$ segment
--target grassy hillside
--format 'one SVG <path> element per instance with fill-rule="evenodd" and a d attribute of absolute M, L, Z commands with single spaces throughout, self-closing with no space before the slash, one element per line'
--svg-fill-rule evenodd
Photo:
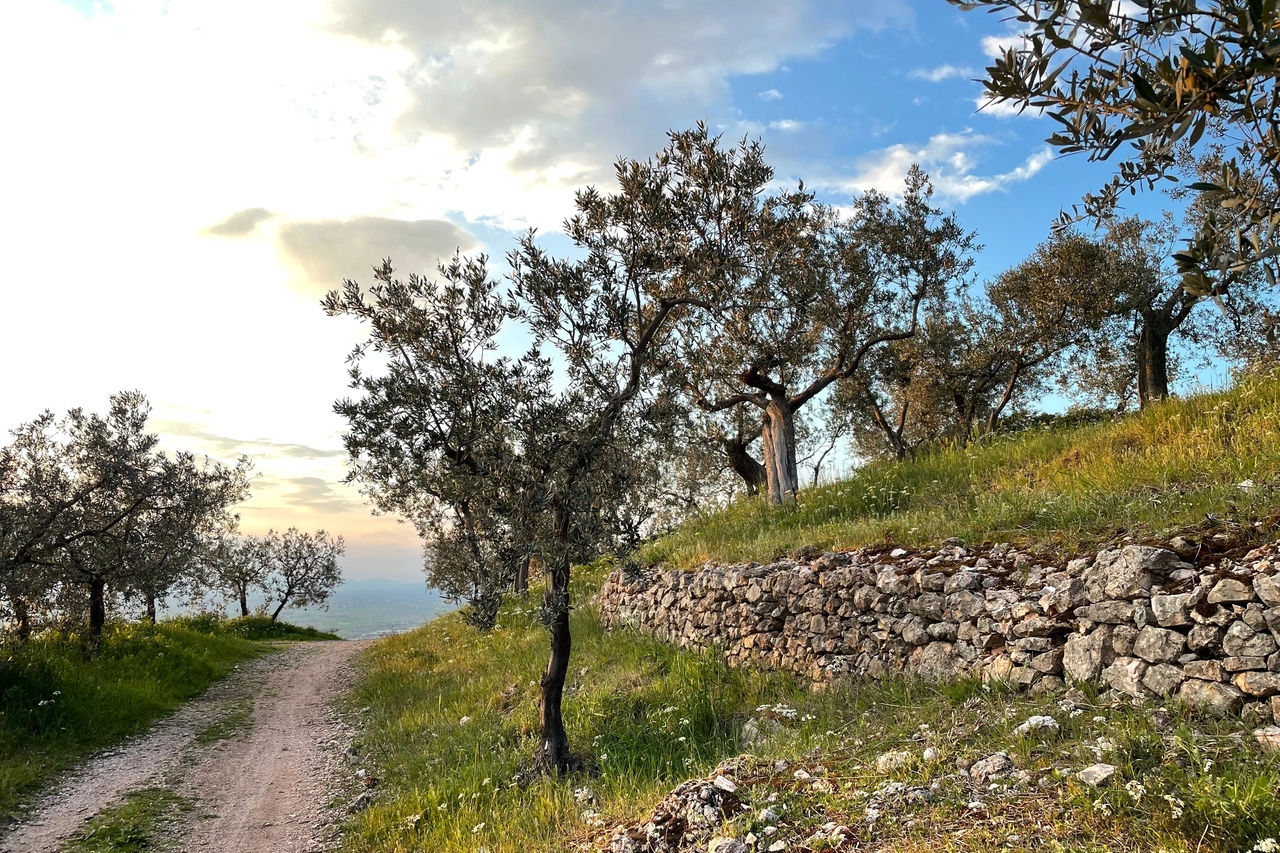
<path fill-rule="evenodd" d="M 614 825 L 642 822 L 667 791 L 747 749 L 779 765 L 741 792 L 752 807 L 723 830 L 740 838 L 752 832 L 789 850 L 1092 850 L 1247 851 L 1280 831 L 1280 754 L 1263 752 L 1248 732 L 1262 720 L 1220 720 L 1178 707 L 1157 710 L 1081 692 L 1069 697 L 1016 695 L 968 682 L 938 688 L 918 683 L 844 685 L 816 692 L 786 674 L 730 670 L 714 656 L 681 652 L 625 631 L 607 635 L 589 605 L 573 612 L 574 649 L 565 711 L 573 745 L 591 756 L 597 770 L 567 780 L 524 779 L 519 771 L 535 746 L 537 685 L 547 654 L 547 633 L 536 620 L 536 603 L 507 602 L 496 631 L 479 635 L 453 614 L 374 646 L 350 702 L 363 724 L 360 764 L 381 780 L 375 805 L 355 818 L 346 845 L 351 851 L 562 851 L 607 838 Z M 1075 549 L 1121 536 L 1156 537 L 1192 528 L 1230 531 L 1235 539 L 1273 536 L 1280 481 L 1280 378 L 1266 376 L 1229 391 L 1170 403 L 1113 423 L 1075 429 L 1041 429 L 903 464 L 873 464 L 848 481 L 805 491 L 796 509 L 773 509 L 747 501 L 693 523 L 647 547 L 644 558 L 686 568 L 706 560 L 766 560 L 801 545 L 852 547 L 890 539 L 907 545 L 959 536 L 974 542 L 1005 540 Z M 997 782 L 975 780 L 962 768 L 997 751 L 1008 752 L 1016 771 Z M 1073 773 L 1097 761 L 1116 765 L 1116 781 L 1098 790 L 1076 779 Z M 1016 727 L 1033 715 L 1052 715 L 1058 732 L 1019 735 Z M 575 602 L 587 601 L 604 569 L 579 572 Z M 766 737 L 744 745 L 743 728 L 753 718 Z M 847 825 L 846 842 L 832 844 L 827 826 Z M 768 837 L 759 810 L 778 805 Z"/>
<path fill-rule="evenodd" d="M 21 645 L 0 646 L 0 823 L 12 815 L 20 800 L 55 773 L 91 753 L 145 729 L 154 720 L 173 711 L 230 672 L 235 665 L 272 649 L 260 640 L 337 639 L 331 635 L 257 618 L 228 620 L 199 617 L 160 622 L 157 626 L 120 623 L 107 626 L 99 656 L 90 660 L 80 637 L 51 633 L 38 636 Z"/>
<path fill-rule="evenodd" d="M 1129 534 L 1139 539 L 1222 522 L 1271 525 L 1280 506 L 1280 374 L 1246 380 L 1230 391 L 1167 402 L 1113 423 L 1080 428 L 1037 429 L 903 463 L 878 463 L 859 470 L 853 478 L 802 492 L 796 510 L 772 508 L 751 499 L 691 523 L 644 549 L 644 558 L 686 568 L 707 561 L 767 560 L 801 545 L 852 548 L 886 540 L 913 545 L 957 536 L 970 542 L 1003 541 L 1077 548 Z"/>
<path fill-rule="evenodd" d="M 731 836 L 765 832 L 758 813 L 769 804 L 779 808 L 775 836 L 791 851 L 858 849 L 921 852 L 937 850 L 1162 850 L 1179 853 L 1247 850 L 1280 827 L 1280 756 L 1263 754 L 1239 720 L 1215 720 L 1181 708 L 1163 712 L 1082 694 L 1066 704 L 1061 696 L 1023 696 L 969 682 L 937 687 L 915 682 L 841 686 L 816 692 L 786 674 L 731 670 L 713 656 L 681 652 L 628 632 L 604 633 L 590 605 L 573 612 L 574 651 L 565 708 L 572 745 L 592 757 L 597 770 L 562 780 L 519 776 L 536 743 L 537 681 L 546 662 L 547 632 L 536 620 L 536 607 L 516 601 L 505 605 L 498 629 L 482 636 L 451 613 L 414 632 L 386 639 L 366 653 L 363 677 L 350 697 L 350 712 L 362 722 L 358 765 L 380 780 L 376 803 L 353 819 L 345 849 L 362 853 L 567 851 L 608 836 L 613 825 L 643 822 L 669 789 L 744 751 L 790 763 L 744 792 L 752 808 L 724 829 Z M 973 780 L 959 769 L 1000 750 L 1009 753 L 1016 773 L 994 784 Z M 1099 760 L 1118 767 L 1116 782 L 1098 791 L 1074 779 L 1072 773 Z M 1015 727 L 1036 714 L 1053 716 L 1062 729 L 1051 735 L 1018 735 Z M 808 840 L 829 821 L 848 826 L 856 847 Z M 744 745 L 743 726 L 754 717 L 766 734 L 765 741 Z M 600 579 L 598 570 L 580 577 L 575 593 L 581 603 Z M 879 757 L 894 750 L 905 754 L 901 765 L 877 767 Z"/>

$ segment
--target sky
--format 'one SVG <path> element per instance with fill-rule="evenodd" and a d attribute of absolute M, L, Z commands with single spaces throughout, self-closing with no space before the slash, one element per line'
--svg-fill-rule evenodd
<path fill-rule="evenodd" d="M 343 534 L 348 577 L 420 578 L 420 547 L 411 526 L 370 514 L 357 489 L 344 483 L 343 423 L 331 405 L 347 393 L 344 357 L 363 337 L 358 323 L 325 317 L 318 300 L 345 277 L 368 281 L 372 264 L 389 255 L 400 271 L 430 272 L 441 256 L 482 251 L 500 260 L 524 230 L 535 227 L 554 250 L 577 188 L 609 185 L 617 157 L 646 157 L 662 147 L 665 132 L 703 121 L 727 138 L 761 138 L 781 186 L 802 180 L 825 201 L 838 205 L 870 187 L 894 194 L 913 162 L 933 177 L 938 199 L 980 236 L 979 273 L 992 276 L 1029 254 L 1060 210 L 1106 179 L 1107 167 L 1053 155 L 1045 143 L 1052 120 L 984 106 L 978 75 L 1017 31 L 993 15 L 961 12 L 942 0 L 609 0 L 118 0 L 25 0 L 0 6 L 0 355 L 4 370 L 0 428 L 9 429 L 47 409 L 103 411 L 116 390 L 140 389 L 154 405 L 151 425 L 166 446 L 230 461 L 245 453 L 255 460 L 254 498 L 241 509 L 246 532 L 291 526 Z"/>

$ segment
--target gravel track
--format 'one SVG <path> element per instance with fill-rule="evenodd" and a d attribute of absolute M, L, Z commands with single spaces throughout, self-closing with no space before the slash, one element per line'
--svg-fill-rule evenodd
<path fill-rule="evenodd" d="M 351 680 L 350 661 L 368 642 L 303 642 L 239 666 L 234 674 L 141 736 L 98 756 L 68 775 L 37 803 L 28 818 L 0 839 L 0 853 L 53 853 L 97 812 L 118 805 L 130 791 L 159 784 L 194 802 L 195 807 L 167 831 L 166 847 L 188 853 L 287 853 L 323 850 L 331 843 L 337 818 L 328 805 L 347 790 L 341 776 L 339 746 L 344 744 L 342 724 L 328 710 L 328 704 Z M 255 699 L 250 727 L 205 747 L 196 738 L 247 697 Z"/>

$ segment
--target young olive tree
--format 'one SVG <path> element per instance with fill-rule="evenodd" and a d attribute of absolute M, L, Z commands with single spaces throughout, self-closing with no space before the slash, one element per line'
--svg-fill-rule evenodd
<path fill-rule="evenodd" d="M 1087 194 L 1076 214 L 1109 220 L 1123 192 L 1154 188 L 1161 179 L 1177 179 L 1179 145 L 1195 150 L 1219 149 L 1218 169 L 1188 186 L 1215 215 L 1205 217 L 1175 260 L 1182 285 L 1195 295 L 1220 295 L 1252 267 L 1261 265 L 1274 288 L 1280 214 L 1280 99 L 1275 62 L 1280 53 L 1279 0 L 1134 0 L 1125 4 L 1108 0 L 948 0 L 964 10 L 983 8 L 1017 22 L 1024 32 L 1021 43 L 1008 49 L 986 72 L 985 87 L 992 101 L 1048 113 L 1060 125 L 1048 141 L 1063 153 L 1085 152 L 1091 160 L 1108 160 L 1124 148 L 1114 176 L 1099 192 Z"/>
<path fill-rule="evenodd" d="M 248 546 L 254 553 L 253 559 L 260 563 L 265 575 L 261 585 L 276 605 L 269 616 L 273 623 L 287 606 L 297 608 L 312 606 L 327 607 L 328 599 L 342 582 L 338 558 L 346 552 L 342 536 L 332 536 L 322 529 L 311 535 L 291 527 L 282 533 L 271 530 Z M 242 615 L 246 609 L 242 598 Z"/>
<path fill-rule="evenodd" d="M 268 569 L 261 557 L 261 549 L 256 547 L 258 540 L 253 537 L 236 536 L 234 525 L 206 536 L 200 553 L 202 582 L 205 586 L 221 593 L 237 604 L 241 618 L 250 615 L 248 600 L 250 591 L 263 588 Z"/>
<path fill-rule="evenodd" d="M 511 286 L 505 291 L 490 277 L 484 257 L 442 265 L 438 283 L 413 275 L 401 282 L 386 261 L 367 291 L 351 280 L 323 301 L 328 314 L 353 316 L 368 324 L 371 337 L 352 354 L 351 380 L 360 397 L 337 403 L 336 410 L 347 419 L 351 475 L 379 509 L 411 518 L 431 547 L 469 553 L 474 565 L 506 583 L 518 563 L 535 556 L 544 567 L 547 584 L 541 615 L 550 632 L 551 653 L 542 681 L 537 761 L 556 774 L 573 764 L 561 708 L 570 652 L 570 569 L 625 541 L 635 518 L 626 508 L 627 495 L 645 466 L 636 466 L 634 451 L 669 413 L 655 384 L 659 347 L 676 323 L 711 307 L 723 294 L 741 255 L 735 249 L 752 223 L 741 215 L 742 188 L 762 186 L 764 175 L 752 158 L 719 159 L 703 128 L 672 135 L 666 148 L 651 160 L 619 162 L 616 193 L 582 190 L 565 231 L 579 251 L 575 261 L 551 257 L 529 233 L 509 256 Z M 385 367 L 366 374 L 365 358 L 372 352 Z"/>

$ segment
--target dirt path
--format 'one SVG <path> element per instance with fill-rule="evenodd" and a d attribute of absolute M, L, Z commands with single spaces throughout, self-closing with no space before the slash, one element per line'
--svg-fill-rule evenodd
<path fill-rule="evenodd" d="M 325 712 L 327 704 L 351 680 L 350 661 L 368 642 L 317 642 L 299 644 L 240 666 L 236 673 L 145 735 L 95 759 L 66 779 L 39 804 L 29 819 L 0 840 L 0 853 L 53 853 L 98 811 L 117 805 L 130 791 L 153 785 L 165 786 L 194 803 L 186 818 L 170 830 L 174 847 L 184 853 L 266 853 L 323 850 L 327 829 L 336 817 L 327 809 L 334 797 L 346 790 L 339 774 L 341 735 L 338 722 Z M 237 711 L 245 724 L 246 731 L 220 731 L 237 724 Z M 211 733 L 230 735 L 208 745 Z M 252 701 L 252 718 L 243 715 Z"/>

